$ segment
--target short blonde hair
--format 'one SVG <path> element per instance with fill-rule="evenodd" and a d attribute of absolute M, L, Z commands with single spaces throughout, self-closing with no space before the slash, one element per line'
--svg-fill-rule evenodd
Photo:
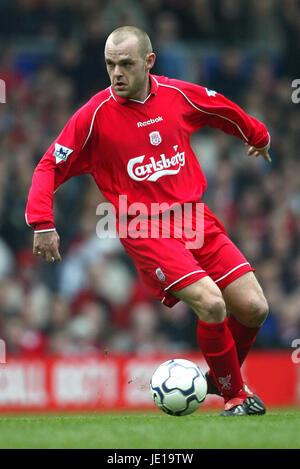
<path fill-rule="evenodd" d="M 152 45 L 148 34 L 144 31 L 136 27 L 132 26 L 124 26 L 116 29 L 108 36 L 107 40 L 111 39 L 114 44 L 118 45 L 129 37 L 132 36 L 136 37 L 139 47 L 140 55 L 145 59 L 146 55 L 153 52 Z"/>

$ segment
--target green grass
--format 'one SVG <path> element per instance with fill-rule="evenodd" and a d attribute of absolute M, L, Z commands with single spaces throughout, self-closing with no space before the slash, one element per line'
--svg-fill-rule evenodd
<path fill-rule="evenodd" d="M 223 418 L 219 417 L 218 413 L 201 411 L 190 416 L 182 417 L 171 417 L 161 413 L 123 413 L 83 414 L 12 416 L 0 416 L 0 448 L 12 449 L 23 448 L 90 448 L 123 449 L 181 449 L 224 448 L 300 448 L 300 409 L 289 409 L 287 410 L 270 411 L 264 416 Z"/>

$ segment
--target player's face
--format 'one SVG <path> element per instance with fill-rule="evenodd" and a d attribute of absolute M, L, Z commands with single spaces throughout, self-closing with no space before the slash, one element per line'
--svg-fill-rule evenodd
<path fill-rule="evenodd" d="M 147 93 L 148 81 L 148 73 L 153 65 L 155 57 L 154 54 L 149 54 L 143 58 L 141 55 L 136 38 L 131 37 L 116 46 L 112 41 L 108 40 L 105 50 L 105 60 L 108 73 L 114 90 L 116 94 L 121 97 L 135 99 L 145 99 Z"/>

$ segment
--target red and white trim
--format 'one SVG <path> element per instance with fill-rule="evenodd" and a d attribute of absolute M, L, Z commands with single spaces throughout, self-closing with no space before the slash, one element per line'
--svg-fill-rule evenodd
<path fill-rule="evenodd" d="M 50 229 L 38 230 L 34 230 L 35 233 L 40 233 L 49 232 L 56 231 L 56 229 L 54 228 Z"/>
<path fill-rule="evenodd" d="M 260 147 L 254 147 L 258 150 L 263 150 L 269 146 L 271 141 L 271 138 L 269 133 L 268 131 L 269 140 L 267 144 L 263 147 L 259 148 Z"/>
<path fill-rule="evenodd" d="M 206 271 L 202 270 L 196 270 L 198 271 L 194 271 L 187 274 L 177 280 L 169 285 L 169 286 L 164 289 L 164 291 L 165 291 L 169 290 L 172 286 L 176 284 L 187 277 L 196 273 L 202 273 Z"/>
<path fill-rule="evenodd" d="M 224 275 L 218 279 L 213 281 L 215 281 L 215 283 L 221 282 L 220 281 L 222 280 L 238 269 L 246 265 L 250 265 L 249 262 L 245 262 L 245 263 L 239 265 L 232 269 Z"/>

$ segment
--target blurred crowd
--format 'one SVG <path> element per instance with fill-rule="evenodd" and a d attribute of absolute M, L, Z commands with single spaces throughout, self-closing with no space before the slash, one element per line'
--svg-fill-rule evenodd
<path fill-rule="evenodd" d="M 98 351 L 104 354 L 116 352 L 147 353 L 196 349 L 196 317 L 183 302 L 170 309 L 151 297 L 138 278 L 134 266 L 117 239 L 98 239 L 95 228 L 99 219 L 95 211 L 102 197 L 90 176 L 74 177 L 56 192 L 54 204 L 56 226 L 61 238 L 62 264 L 48 265 L 32 255 L 32 230 L 25 225 L 24 212 L 34 167 L 75 110 L 95 93 L 109 85 L 103 59 L 103 49 L 107 35 L 116 27 L 127 24 L 139 26 L 150 34 L 157 57 L 154 73 L 195 82 L 224 94 L 267 125 L 272 141 L 270 166 L 261 159 L 248 158 L 243 142 L 213 129 L 204 129 L 194 134 L 192 144 L 209 183 L 204 200 L 224 224 L 229 234 L 255 268 L 270 306 L 270 314 L 258 336 L 255 347 L 288 348 L 294 338 L 300 338 L 300 132 L 299 105 L 292 101 L 292 80 L 300 78 L 299 59 L 300 33 L 300 2 L 294 0 L 0 0 L 0 77 L 6 83 L 6 103 L 0 103 L 0 338 L 5 339 L 8 353 L 31 355 L 46 353 L 68 355 Z"/>

